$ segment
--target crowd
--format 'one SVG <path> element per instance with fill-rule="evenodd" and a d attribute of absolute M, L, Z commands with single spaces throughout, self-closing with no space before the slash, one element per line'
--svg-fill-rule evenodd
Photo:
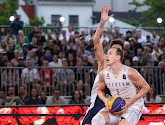
<path fill-rule="evenodd" d="M 90 88 L 92 88 L 93 82 L 95 77 L 97 73 L 97 62 L 95 57 L 94 48 L 94 35 L 95 31 L 91 29 L 88 35 L 84 30 L 79 31 L 75 30 L 73 26 L 69 24 L 68 29 L 63 28 L 60 32 L 55 33 L 50 30 L 46 31 L 48 32 L 44 36 L 42 31 L 38 30 L 37 26 L 34 26 L 32 32 L 30 32 L 28 36 L 25 36 L 23 30 L 18 30 L 18 34 L 14 33 L 12 30 L 6 31 L 5 28 L 1 27 L 0 32 L 0 67 L 6 68 L 4 67 L 10 68 L 5 70 L 1 70 L 1 88 L 3 92 L 5 87 L 9 88 L 8 95 L 12 85 L 13 86 L 17 86 L 16 91 L 18 91 L 18 87 L 21 95 L 20 86 L 23 85 L 26 89 L 29 85 L 29 92 L 31 89 L 31 100 L 27 102 L 32 104 L 36 103 L 53 103 L 57 104 L 57 100 L 54 99 L 57 90 L 53 91 L 57 87 L 62 93 L 65 92 L 67 96 L 69 91 L 76 90 L 72 99 L 69 103 L 81 103 L 85 101 L 83 100 L 74 99 L 75 97 L 80 98 L 78 95 L 81 89 L 85 95 L 90 95 Z M 154 29 L 151 36 L 142 36 L 142 31 L 135 28 L 131 30 L 126 32 L 126 35 L 120 34 L 120 27 L 115 27 L 114 31 L 110 28 L 103 31 L 101 38 L 101 42 L 103 46 L 105 54 L 107 53 L 111 40 L 118 38 L 124 40 L 124 58 L 123 63 L 128 66 L 160 66 L 163 71 L 160 73 L 164 73 L 165 63 L 165 34 L 159 37 Z M 53 97 L 46 99 L 46 93 L 48 89 L 52 89 L 51 90 Z M 148 69 L 143 71 L 143 76 L 148 77 L 147 73 L 152 74 L 153 76 L 153 72 Z M 21 104 L 27 103 L 19 100 L 25 100 L 20 97 L 16 103 Z M 37 95 L 36 87 L 40 95 L 40 101 L 33 101 L 38 100 Z M 8 99 L 8 101 L 4 99 L 6 103 L 3 104 L 8 105 L 13 101 Z M 9 69 L 12 67 L 23 67 L 23 69 Z M 59 67 L 63 67 L 63 69 L 54 70 Z M 24 96 L 26 101 L 30 97 Z M 61 103 L 66 102 L 62 99 L 60 99 Z M 94 67 L 89 69 L 88 70 L 87 66 Z M 152 82 L 148 84 L 153 84 L 151 79 Z"/>

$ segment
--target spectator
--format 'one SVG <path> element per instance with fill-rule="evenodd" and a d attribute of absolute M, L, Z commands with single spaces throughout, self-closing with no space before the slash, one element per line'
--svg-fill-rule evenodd
<path fill-rule="evenodd" d="M 20 37 L 19 40 L 18 44 L 15 46 L 15 50 L 21 51 L 23 48 L 23 44 L 25 43 L 24 38 Z"/>
<path fill-rule="evenodd" d="M 49 49 L 45 51 L 45 56 L 44 56 L 47 61 L 50 62 L 52 61 L 53 56 L 51 55 L 51 51 Z"/>
<path fill-rule="evenodd" d="M 145 46 L 144 47 L 144 51 L 143 52 L 147 60 L 152 60 L 152 57 L 150 52 L 149 51 L 149 47 Z"/>
<path fill-rule="evenodd" d="M 35 37 L 36 37 L 36 35 L 38 31 L 38 30 L 37 26 L 33 26 L 33 31 L 29 33 L 29 42 L 32 42 L 32 38 Z"/>
<path fill-rule="evenodd" d="M 45 60 L 43 63 L 43 67 L 45 67 L 40 70 L 40 74 L 42 85 L 42 87 L 44 88 L 45 92 L 49 86 L 50 89 L 52 89 L 54 88 L 53 81 L 53 76 L 54 74 L 53 69 L 49 68 L 48 65 L 48 61 Z"/>
<path fill-rule="evenodd" d="M 7 36 L 6 32 L 4 27 L 1 27 L 0 32 L 0 41 L 3 40 L 5 40 Z"/>
<path fill-rule="evenodd" d="M 49 39 L 51 40 L 48 40 L 48 46 L 47 46 L 43 49 L 45 49 L 45 51 L 49 49 L 52 55 L 53 51 L 53 44 L 54 46 L 53 40 Z"/>
<path fill-rule="evenodd" d="M 90 34 L 86 36 L 85 41 L 88 42 L 90 41 L 87 41 L 91 38 L 94 39 L 94 30 L 92 28 L 90 31 Z"/>
<path fill-rule="evenodd" d="M 3 55 L 2 58 L 2 60 L 0 60 L 1 61 L 0 66 L 2 67 L 6 67 L 8 62 L 8 58 L 7 55 Z"/>
<path fill-rule="evenodd" d="M 21 80 L 21 76 L 23 68 L 25 68 L 25 64 L 24 59 L 23 57 L 18 57 L 18 63 L 19 63 L 18 67 L 20 67 L 19 70 L 19 77 Z"/>
<path fill-rule="evenodd" d="M 26 58 L 29 54 L 28 46 L 25 42 L 22 46 L 22 49 L 19 54 L 22 58 L 23 56 L 25 61 L 26 59 Z"/>
<path fill-rule="evenodd" d="M 37 58 L 36 54 L 34 50 L 32 50 L 29 52 L 29 56 L 25 58 L 27 59 L 25 60 L 30 59 L 32 62 L 33 66 L 37 66 L 38 60 L 38 56 Z"/>
<path fill-rule="evenodd" d="M 159 41 L 159 36 L 158 38 L 156 30 L 154 30 L 152 31 L 151 42 L 152 46 L 157 45 Z"/>
<path fill-rule="evenodd" d="M 134 56 L 132 60 L 133 64 L 133 66 L 139 66 L 138 60 L 139 61 L 137 56 Z"/>
<path fill-rule="evenodd" d="M 107 36 L 109 39 L 112 35 L 112 28 L 110 26 L 107 31 Z"/>
<path fill-rule="evenodd" d="M 45 61 L 45 57 L 44 56 L 40 56 L 38 60 L 38 66 L 42 66 L 44 61 Z"/>
<path fill-rule="evenodd" d="M 82 43 L 80 47 L 81 51 L 81 54 L 82 52 L 81 56 L 82 58 L 84 54 L 85 56 L 85 54 L 89 56 L 91 55 L 90 51 L 86 50 L 85 45 L 83 44 Z"/>
<path fill-rule="evenodd" d="M 38 97 L 38 92 L 36 88 L 32 88 L 31 91 L 30 95 L 31 93 L 30 99 L 26 100 L 25 101 L 25 105 L 41 105 L 42 103 L 42 102 Z"/>
<path fill-rule="evenodd" d="M 124 40 L 129 41 L 129 37 L 130 38 L 134 37 L 132 36 L 132 32 L 131 31 L 127 31 L 126 34 L 126 39 Z"/>
<path fill-rule="evenodd" d="M 92 64 L 88 62 L 88 55 L 84 54 L 83 57 L 83 65 L 86 66 L 92 66 Z"/>
<path fill-rule="evenodd" d="M 79 32 L 77 31 L 74 32 L 74 37 L 75 39 L 79 39 Z"/>
<path fill-rule="evenodd" d="M 81 99 L 81 95 L 79 91 L 77 90 L 75 90 L 72 95 L 72 98 L 69 102 L 69 104 L 85 104 L 85 102 Z"/>
<path fill-rule="evenodd" d="M 55 39 L 54 33 L 53 35 L 51 30 L 48 30 L 46 35 L 45 36 L 46 43 L 48 43 L 49 39 L 50 40 L 54 41 Z"/>
<path fill-rule="evenodd" d="M 130 51 L 131 49 L 135 54 L 137 57 L 137 50 L 138 48 L 142 48 L 142 45 L 140 43 L 139 44 L 137 40 L 133 38 L 129 38 L 130 47 Z"/>
<path fill-rule="evenodd" d="M 4 50 L 6 53 L 8 50 L 8 46 L 5 40 L 2 40 L 0 43 L 0 48 Z"/>
<path fill-rule="evenodd" d="M 31 99 L 29 98 L 31 97 L 27 95 L 25 91 L 25 87 L 24 86 L 20 86 L 19 89 L 19 97 L 21 100 L 23 105 L 25 105 L 25 100 Z"/>
<path fill-rule="evenodd" d="M 53 61 L 49 63 L 49 67 L 62 67 L 61 63 L 59 63 L 58 58 L 58 56 L 56 55 L 53 56 Z"/>
<path fill-rule="evenodd" d="M 66 44 L 64 40 L 61 40 L 61 42 L 60 51 L 63 52 L 64 56 L 66 54 L 64 53 L 68 50 Z"/>
<path fill-rule="evenodd" d="M 79 90 L 81 96 L 81 100 L 83 100 L 85 102 L 86 97 L 82 89 Z"/>
<path fill-rule="evenodd" d="M 17 44 L 17 40 L 15 35 L 12 34 L 14 33 L 10 30 L 8 33 L 8 34 L 5 40 L 8 44 L 12 44 L 12 42 L 15 46 Z"/>
<path fill-rule="evenodd" d="M 125 65 L 130 67 L 131 65 L 130 59 L 126 59 L 128 58 L 124 59 L 124 63 Z"/>
<path fill-rule="evenodd" d="M 70 88 L 72 88 L 74 80 L 74 72 L 70 69 L 66 67 L 68 67 L 68 63 L 67 59 L 63 59 L 62 62 L 62 66 L 65 68 L 60 70 L 59 71 L 57 74 L 58 87 L 62 89 L 63 91 L 60 92 L 63 93 L 66 95 L 69 91 Z"/>
<path fill-rule="evenodd" d="M 60 34 L 58 33 L 56 33 L 56 38 L 54 42 L 56 44 L 59 46 L 61 46 L 61 42 L 59 38 L 60 36 Z"/>
<path fill-rule="evenodd" d="M 66 30 L 67 29 L 63 28 L 60 35 L 59 40 L 62 41 L 68 41 L 69 39 L 68 35 L 67 37 L 66 34 Z"/>
<path fill-rule="evenodd" d="M 145 66 L 147 62 L 147 60 L 144 54 L 143 55 L 143 51 L 142 48 L 138 48 L 137 51 L 137 55 L 139 62 L 140 67 L 141 66 Z"/>
<path fill-rule="evenodd" d="M 42 104 L 46 105 L 44 104 L 46 104 L 47 96 L 45 91 L 42 91 L 40 95 L 40 100 L 41 98 Z"/>
<path fill-rule="evenodd" d="M 46 42 L 45 37 L 42 36 L 42 32 L 41 31 L 37 31 L 39 32 L 36 32 L 37 42 L 37 44 L 43 44 L 44 47 L 46 47 Z"/>
<path fill-rule="evenodd" d="M 80 36 L 78 37 L 83 38 L 85 39 L 86 38 L 86 34 L 84 29 L 82 29 L 81 32 Z"/>
<path fill-rule="evenodd" d="M 128 52 L 128 54 L 126 58 L 128 58 L 131 62 L 132 59 L 135 55 L 133 51 L 131 50 L 130 49 L 130 44 L 129 43 L 124 45 L 124 49 Z"/>
<path fill-rule="evenodd" d="M 58 61 L 62 66 L 62 61 L 64 57 L 63 52 L 59 52 L 58 58 L 59 57 Z"/>
<path fill-rule="evenodd" d="M 144 98 L 144 102 L 147 103 L 161 103 L 161 96 L 160 98 L 157 94 L 156 96 L 156 93 L 153 87 L 151 87 L 149 92 L 148 92 L 146 97 Z"/>
<path fill-rule="evenodd" d="M 48 98 L 46 101 L 46 105 L 50 105 L 61 104 L 66 104 L 66 100 L 61 96 L 60 95 L 60 90 L 58 89 L 54 89 L 53 92 L 53 96 Z"/>
<path fill-rule="evenodd" d="M 80 47 L 81 42 L 80 39 L 75 39 L 75 45 L 73 46 L 73 50 L 77 50 L 76 51 L 81 48 Z"/>
<path fill-rule="evenodd" d="M 22 103 L 21 99 L 16 97 L 15 95 L 15 91 L 14 87 L 11 86 L 11 88 L 10 86 L 8 90 L 9 98 L 5 98 L 4 102 L 5 106 L 21 106 L 22 104 Z"/>
<path fill-rule="evenodd" d="M 124 35 L 120 33 L 120 28 L 119 27 L 115 27 L 115 32 L 117 36 L 117 38 L 121 38 L 121 36 Z"/>
<path fill-rule="evenodd" d="M 162 50 L 160 48 L 159 49 L 157 45 L 154 45 L 154 48 L 152 53 L 151 54 L 152 58 L 154 62 L 154 65 L 157 66 L 158 64 L 158 57 L 162 54 L 163 54 Z"/>
<path fill-rule="evenodd" d="M 78 49 L 77 52 L 76 59 L 76 61 L 79 57 L 80 59 L 82 54 L 81 49 Z"/>
<path fill-rule="evenodd" d="M 158 62 L 160 62 L 163 56 L 165 56 L 165 45 L 162 49 L 162 53 L 163 52 L 158 58 Z"/>
<path fill-rule="evenodd" d="M 103 31 L 100 41 L 102 44 L 105 39 L 107 42 L 109 42 L 109 38 L 107 36 L 107 32 L 105 31 Z"/>
<path fill-rule="evenodd" d="M 42 56 L 44 56 L 44 52 L 45 52 L 43 48 L 43 43 L 38 43 L 38 50 L 36 51 L 36 55 L 40 58 Z"/>
<path fill-rule="evenodd" d="M 68 60 L 68 55 L 71 54 L 72 54 L 75 60 L 76 57 L 76 52 L 78 51 L 74 50 L 73 49 L 74 44 L 75 43 L 71 42 L 69 44 L 69 49 L 66 51 L 65 56 Z"/>
<path fill-rule="evenodd" d="M 107 50 L 108 51 L 110 47 L 108 42 L 105 40 L 104 40 L 102 44 L 103 46 L 104 53 L 107 54 Z"/>
<path fill-rule="evenodd" d="M 36 37 L 32 37 L 32 41 L 30 42 L 32 42 L 30 46 L 29 47 L 29 51 L 32 50 L 34 50 L 36 52 L 38 50 L 37 39 Z"/>
<path fill-rule="evenodd" d="M 10 61 L 15 57 L 14 54 L 14 44 L 9 44 L 8 47 L 9 49 L 6 54 L 8 57 L 9 61 Z"/>
<path fill-rule="evenodd" d="M 92 38 L 89 39 L 89 44 L 87 45 L 86 50 L 90 51 L 93 47 L 94 49 L 94 43 Z"/>
<path fill-rule="evenodd" d="M 69 39 L 70 40 L 65 42 L 70 43 L 72 43 L 70 42 L 75 43 L 75 39 L 73 35 L 70 35 Z"/>
<path fill-rule="evenodd" d="M 163 37 L 160 39 L 163 39 L 159 41 L 157 45 L 158 45 L 158 48 L 162 49 L 165 45 L 164 38 Z"/>
<path fill-rule="evenodd" d="M 139 30 L 137 35 L 138 39 L 138 43 L 140 43 L 142 44 L 143 47 L 147 41 L 145 37 L 143 35 L 142 37 L 142 32 L 140 31 Z"/>
<path fill-rule="evenodd" d="M 91 54 L 92 55 L 88 56 L 88 62 L 92 64 L 93 66 L 96 59 L 94 49 L 93 47 L 91 50 Z"/>
<path fill-rule="evenodd" d="M 27 45 L 29 45 L 29 41 L 27 36 L 25 36 L 23 30 L 19 30 L 18 33 L 18 40 L 17 38 L 19 44 L 19 39 L 22 38 L 24 39 L 25 43 L 27 43 Z"/>
<path fill-rule="evenodd" d="M 60 51 L 59 50 L 58 44 L 56 42 L 53 46 L 52 56 L 53 55 L 58 55 Z"/>
<path fill-rule="evenodd" d="M 18 35 L 18 31 L 20 30 L 24 30 L 23 29 L 24 22 L 22 21 L 20 21 L 20 16 L 18 15 L 16 15 L 15 20 L 13 22 L 12 21 L 10 26 L 13 30 L 13 34 L 16 35 Z"/>
<path fill-rule="evenodd" d="M 74 37 L 73 25 L 69 24 L 68 29 L 68 31 L 66 33 L 66 37 L 69 38 L 72 34 Z"/>
<path fill-rule="evenodd" d="M 14 53 L 15 58 L 12 59 L 11 62 L 13 66 L 17 67 L 19 64 L 18 62 L 19 52 L 18 50 L 15 50 Z"/>
<path fill-rule="evenodd" d="M 132 28 L 132 34 L 133 38 L 136 38 L 137 36 L 136 28 Z"/>
<path fill-rule="evenodd" d="M 5 95 L 5 94 L 4 90 L 0 90 L 0 106 L 4 105 Z"/>
<path fill-rule="evenodd" d="M 68 66 L 75 66 L 76 65 L 76 61 L 73 56 L 73 54 L 69 53 L 68 58 Z"/>
<path fill-rule="evenodd" d="M 33 65 L 31 60 L 29 58 L 26 62 L 26 64 L 27 68 L 23 69 L 22 74 L 23 81 L 22 79 L 23 85 L 25 85 L 25 87 L 28 87 L 28 90 L 31 88 L 34 87 L 38 88 L 38 91 L 40 91 L 40 86 L 37 82 L 38 78 L 38 73 L 36 69 L 32 68 L 32 64 Z M 29 89 L 29 85 L 30 87 Z"/>

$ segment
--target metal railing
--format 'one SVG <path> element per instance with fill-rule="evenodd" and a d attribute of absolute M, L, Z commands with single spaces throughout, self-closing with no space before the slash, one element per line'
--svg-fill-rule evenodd
<path fill-rule="evenodd" d="M 58 68 L 52 67 L 37 67 L 30 69 L 26 68 L 14 67 L 10 68 L 6 67 L 1 67 L 0 70 L 0 89 L 4 90 L 7 97 L 7 95 L 9 86 L 14 86 L 15 88 L 15 93 L 18 97 L 19 93 L 19 88 L 22 84 L 25 88 L 26 93 L 30 93 L 30 89 L 33 87 L 37 88 L 38 92 L 45 91 L 47 92 L 50 97 L 51 93 L 54 88 L 59 88 L 61 92 L 61 96 L 71 96 L 74 90 L 78 89 L 82 89 L 84 90 L 86 95 L 90 95 L 90 92 L 93 85 L 96 74 L 96 73 L 93 72 L 93 67 L 62 67 Z M 146 67 L 140 66 L 138 67 L 134 67 L 144 78 L 150 85 L 154 86 L 156 93 L 160 95 L 164 95 L 165 85 L 165 70 L 163 70 L 159 67 Z"/>

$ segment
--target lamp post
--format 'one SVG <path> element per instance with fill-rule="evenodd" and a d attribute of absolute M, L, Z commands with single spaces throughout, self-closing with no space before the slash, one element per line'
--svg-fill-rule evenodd
<path fill-rule="evenodd" d="M 157 18 L 157 23 L 160 24 L 161 24 L 163 20 L 161 19 L 163 18 Z"/>
<path fill-rule="evenodd" d="M 115 20 L 114 17 L 110 17 L 112 18 L 109 18 L 109 21 L 112 29 L 112 26 Z"/>

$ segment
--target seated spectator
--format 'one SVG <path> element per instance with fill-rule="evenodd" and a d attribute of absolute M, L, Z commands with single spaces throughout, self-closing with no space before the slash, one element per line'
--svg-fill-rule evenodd
<path fill-rule="evenodd" d="M 47 61 L 50 62 L 52 61 L 53 55 L 52 57 L 51 52 L 48 48 L 45 53 L 45 56 L 44 56 Z"/>
<path fill-rule="evenodd" d="M 145 66 L 147 62 L 147 60 L 143 52 L 142 48 L 138 48 L 137 51 L 137 56 L 139 61 L 138 61 L 140 66 Z"/>
<path fill-rule="evenodd" d="M 45 61 L 45 57 L 44 56 L 40 56 L 38 60 L 38 66 L 42 66 L 44 61 Z"/>
<path fill-rule="evenodd" d="M 72 98 L 69 102 L 69 104 L 85 104 L 85 102 L 81 99 L 81 95 L 79 91 L 77 90 L 75 90 L 72 95 Z"/>
<path fill-rule="evenodd" d="M 163 52 L 158 58 L 158 62 L 160 62 L 161 61 L 163 56 L 165 56 L 165 45 L 162 49 L 162 53 Z"/>
<path fill-rule="evenodd" d="M 103 31 L 100 41 L 102 44 L 104 40 L 108 42 L 109 40 L 109 38 L 107 36 L 107 32 L 105 31 Z"/>
<path fill-rule="evenodd" d="M 152 46 L 157 45 L 159 41 L 159 36 L 157 36 L 157 34 L 156 30 L 153 30 L 152 33 L 151 38 L 151 42 Z"/>
<path fill-rule="evenodd" d="M 134 56 L 132 60 L 133 66 L 139 66 L 138 60 L 139 61 L 137 56 Z"/>
<path fill-rule="evenodd" d="M 0 60 L 0 66 L 5 67 L 6 67 L 9 60 L 8 59 L 7 55 L 3 55 L 2 58 L 2 60 Z"/>
<path fill-rule="evenodd" d="M 103 46 L 103 50 L 106 55 L 108 53 L 106 52 L 110 49 L 108 41 L 104 40 L 102 44 Z"/>
<path fill-rule="evenodd" d="M 30 59 L 26 61 L 26 64 L 27 68 L 23 69 L 22 74 L 22 79 L 23 77 L 22 82 L 24 83 L 22 83 L 26 88 L 27 86 L 28 91 L 29 90 L 33 87 L 39 88 L 38 89 L 39 92 L 40 90 L 40 85 L 38 83 L 38 73 L 36 69 L 32 68 L 32 64 L 33 65 L 31 60 Z"/>
<path fill-rule="evenodd" d="M 21 76 L 23 68 L 25 68 L 25 64 L 24 59 L 23 57 L 18 57 L 18 63 L 19 63 L 18 67 L 20 67 L 18 70 L 19 74 L 19 78 L 21 82 Z"/>
<path fill-rule="evenodd" d="M 65 98 L 61 97 L 60 94 L 60 90 L 58 89 L 54 89 L 53 92 L 53 96 L 48 98 L 46 101 L 46 105 L 51 105 L 62 104 L 66 104 L 66 102 Z"/>
<path fill-rule="evenodd" d="M 59 63 L 58 58 L 58 56 L 56 55 L 53 56 L 53 62 L 52 60 L 49 64 L 49 67 L 62 67 L 61 63 Z"/>
<path fill-rule="evenodd" d="M 157 94 L 156 96 L 156 93 L 153 87 L 151 87 L 149 92 L 148 92 L 146 97 L 144 98 L 144 102 L 147 103 L 161 103 L 161 96 L 160 98 Z"/>
<path fill-rule="evenodd" d="M 29 98 L 31 97 L 27 95 L 25 91 L 25 87 L 24 86 L 20 86 L 19 89 L 19 97 L 21 100 L 23 105 L 25 105 L 25 100 L 31 99 Z"/>
<path fill-rule="evenodd" d="M 54 42 L 56 44 L 59 46 L 61 46 L 61 42 L 59 38 L 60 36 L 60 35 L 57 31 L 56 36 L 56 38 Z"/>
<path fill-rule="evenodd" d="M 41 105 L 42 103 L 42 102 L 38 97 L 38 92 L 36 88 L 32 88 L 31 91 L 30 95 L 31 93 L 30 99 L 26 100 L 25 101 L 25 105 Z"/>
<path fill-rule="evenodd" d="M 50 40 L 54 41 L 55 39 L 54 33 L 53 35 L 52 32 L 50 29 L 46 32 L 48 33 L 45 35 L 45 39 L 48 44 L 49 39 Z"/>
<path fill-rule="evenodd" d="M 69 49 L 66 51 L 65 56 L 68 60 L 69 53 L 70 54 L 72 54 L 75 60 L 77 51 L 73 49 L 74 44 L 75 43 L 71 42 L 69 44 Z"/>
<path fill-rule="evenodd" d="M 20 55 L 18 50 L 15 50 L 14 53 L 15 58 L 12 59 L 11 62 L 13 66 L 17 67 L 19 65 L 18 60 L 19 55 Z"/>
<path fill-rule="evenodd" d="M 12 44 L 16 45 L 17 44 L 17 40 L 15 35 L 12 34 L 14 33 L 10 30 L 8 33 L 8 34 L 5 40 L 8 44 Z"/>
<path fill-rule="evenodd" d="M 58 57 L 58 61 L 62 66 L 62 61 L 64 57 L 64 56 L 63 52 L 59 52 L 58 56 L 59 58 Z"/>
<path fill-rule="evenodd" d="M 5 40 L 7 36 L 6 32 L 4 27 L 1 27 L 0 32 L 0 41 L 3 40 Z"/>
<path fill-rule="evenodd" d="M 45 37 L 42 36 L 42 32 L 41 31 L 37 31 L 39 32 L 36 32 L 37 41 L 38 43 L 36 44 L 41 44 L 42 43 L 45 48 L 46 46 L 46 42 Z"/>
<path fill-rule="evenodd" d="M 91 54 L 92 55 L 88 56 L 88 62 L 92 64 L 93 66 L 96 59 L 94 49 L 93 47 L 91 50 Z"/>
<path fill-rule="evenodd" d="M 43 57 L 45 52 L 43 48 L 43 43 L 38 43 L 38 50 L 36 52 L 36 56 L 38 56 L 40 58 L 42 55 Z"/>
<path fill-rule="evenodd" d="M 144 46 L 147 41 L 145 37 L 143 35 L 142 37 L 142 32 L 139 30 L 137 34 L 138 42 L 139 43 L 143 44 L 141 45 Z"/>
<path fill-rule="evenodd" d="M 33 65 L 33 66 L 37 66 L 38 60 L 38 56 L 37 58 L 36 54 L 34 50 L 30 50 L 29 53 L 29 54 L 26 58 L 26 59 L 30 59 L 32 61 Z"/>
<path fill-rule="evenodd" d="M 62 52 L 65 56 L 65 52 L 68 50 L 67 47 L 66 42 L 63 40 L 61 40 L 60 52 Z"/>
<path fill-rule="evenodd" d="M 15 47 L 14 49 L 20 51 L 22 51 L 23 47 L 23 45 L 25 42 L 23 38 L 21 38 L 23 37 L 19 38 L 19 42 L 18 43 Z"/>
<path fill-rule="evenodd" d="M 48 61 L 44 61 L 43 63 L 43 67 L 45 67 L 41 69 L 39 74 L 40 74 L 41 81 L 42 85 L 42 88 L 46 91 L 49 86 L 51 90 L 52 89 L 54 88 L 53 81 L 53 76 L 54 74 L 53 69 L 49 68 L 48 65 Z"/>
<path fill-rule="evenodd" d="M 54 54 L 58 55 L 60 51 L 59 50 L 59 46 L 56 42 L 53 46 L 53 48 L 52 55 L 56 55 Z"/>
<path fill-rule="evenodd" d="M 80 49 L 81 42 L 80 39 L 75 39 L 75 45 L 73 46 L 73 50 L 74 50 L 78 51 L 76 50 Z"/>
<path fill-rule="evenodd" d="M 75 66 L 76 65 L 76 61 L 74 57 L 72 56 L 74 55 L 70 53 L 68 56 L 68 66 Z"/>
<path fill-rule="evenodd" d="M 48 40 L 48 44 L 45 48 L 44 47 L 45 51 L 49 49 L 52 55 L 53 51 L 53 44 L 54 46 L 53 40 Z"/>
<path fill-rule="evenodd" d="M 130 67 L 131 64 L 130 59 L 126 59 L 128 58 L 124 59 L 124 63 L 125 65 Z"/>
<path fill-rule="evenodd" d="M 22 103 L 21 99 L 16 97 L 15 95 L 15 91 L 14 87 L 11 86 L 11 88 L 10 86 L 8 90 L 9 98 L 5 98 L 4 102 L 5 106 L 21 106 L 22 104 Z"/>
<path fill-rule="evenodd" d="M 81 54 L 82 52 L 81 57 L 83 57 L 83 55 L 87 55 L 90 56 L 91 55 L 90 51 L 86 50 L 85 45 L 83 44 L 82 43 L 80 47 L 81 51 Z"/>
<path fill-rule="evenodd" d="M 47 96 L 46 92 L 44 91 L 42 91 L 40 95 L 40 100 L 41 98 L 42 104 L 46 105 L 44 104 L 46 104 Z"/>
<path fill-rule="evenodd" d="M 37 26 L 33 26 L 33 31 L 29 33 L 29 42 L 32 42 L 32 38 L 35 37 L 36 37 L 36 32 L 37 34 L 38 30 Z"/>
<path fill-rule="evenodd" d="M 92 38 L 89 39 L 89 44 L 87 45 L 86 50 L 90 51 L 93 47 L 94 49 L 94 42 Z"/>
<path fill-rule="evenodd" d="M 92 64 L 88 62 L 88 55 L 84 54 L 83 57 L 83 65 L 86 66 L 92 66 Z"/>
<path fill-rule="evenodd" d="M 6 53 L 8 50 L 8 46 L 5 40 L 2 40 L 0 43 L 0 49 L 3 49 Z"/>
<path fill-rule="evenodd" d="M 23 38 L 26 44 L 29 45 L 29 40 L 27 36 L 25 36 L 23 30 L 19 30 L 18 33 L 18 40 L 17 38 L 18 42 L 16 43 L 19 43 L 19 39 L 22 38 Z"/>
<path fill-rule="evenodd" d="M 15 57 L 14 54 L 14 44 L 9 44 L 8 47 L 9 49 L 6 54 L 8 57 L 9 61 L 10 61 Z"/>
<path fill-rule="evenodd" d="M 5 94 L 4 90 L 0 90 L 0 106 L 4 105 L 5 95 Z"/>
<path fill-rule="evenodd" d="M 26 57 L 30 55 L 29 54 L 28 46 L 25 42 L 22 46 L 22 49 L 19 54 L 22 58 L 23 56 L 25 61 L 26 59 Z"/>
<path fill-rule="evenodd" d="M 83 90 L 80 89 L 79 91 L 81 96 L 81 100 L 85 101 L 86 97 L 83 91 Z"/>
<path fill-rule="evenodd" d="M 29 47 L 29 51 L 32 50 L 34 50 L 36 52 L 38 50 L 37 39 L 36 37 L 32 37 L 32 42 Z"/>

